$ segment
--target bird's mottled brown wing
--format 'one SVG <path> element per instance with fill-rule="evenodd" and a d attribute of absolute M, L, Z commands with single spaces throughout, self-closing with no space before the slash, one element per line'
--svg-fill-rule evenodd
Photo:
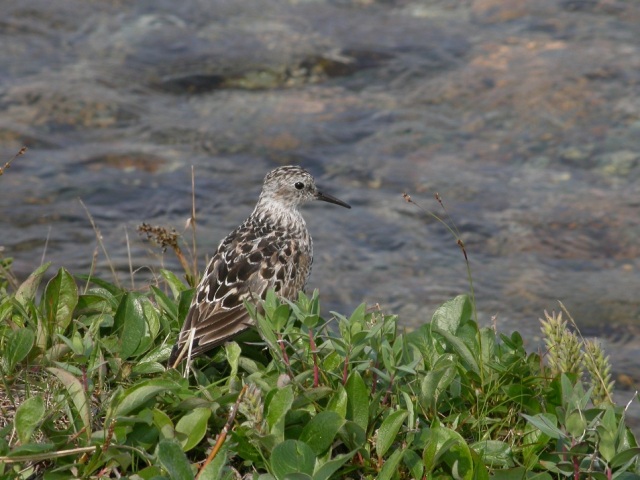
<path fill-rule="evenodd" d="M 171 365 L 183 345 L 188 340 L 191 328 L 195 328 L 192 357 L 215 347 L 251 326 L 252 322 L 244 305 L 245 300 L 256 300 L 262 297 L 269 288 L 273 287 L 278 291 L 282 290 L 283 286 L 291 283 L 291 279 L 302 273 L 298 268 L 293 268 L 294 260 L 298 255 L 298 249 L 287 240 L 285 235 L 277 230 L 267 231 L 259 225 L 246 222 L 222 241 L 215 255 L 211 260 L 195 294 L 177 343 L 171 356 Z M 287 298 L 292 295 L 289 291 L 280 293 Z"/>

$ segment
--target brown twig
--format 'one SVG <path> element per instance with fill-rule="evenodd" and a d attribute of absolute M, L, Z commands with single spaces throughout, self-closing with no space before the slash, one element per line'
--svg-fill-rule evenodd
<path fill-rule="evenodd" d="M 249 385 L 245 385 L 240 392 L 236 401 L 230 411 L 228 419 L 219 436 L 211 452 L 199 471 L 195 479 L 198 480 L 201 474 L 207 466 L 215 457 L 221 448 L 226 438 L 228 433 L 231 429 L 241 401 Z"/>
<path fill-rule="evenodd" d="M 10 167 L 12 162 L 17 158 L 25 154 L 27 150 L 28 150 L 26 146 L 24 146 L 8 161 L 7 161 L 3 167 L 0 167 L 0 176 L 4 174 L 4 171 Z"/>

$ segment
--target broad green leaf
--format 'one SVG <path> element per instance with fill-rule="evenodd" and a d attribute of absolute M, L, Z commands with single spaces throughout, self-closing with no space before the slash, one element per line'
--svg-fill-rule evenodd
<path fill-rule="evenodd" d="M 570 436 L 576 438 L 580 438 L 585 432 L 586 426 L 587 428 L 587 423 L 582 412 L 578 410 L 575 410 L 566 417 L 565 422 L 566 429 Z"/>
<path fill-rule="evenodd" d="M 114 316 L 114 329 L 119 339 L 120 350 L 119 353 L 120 358 L 126 359 L 133 355 L 139 347 L 146 330 L 146 320 L 141 301 L 137 294 L 129 292 L 124 295 Z"/>
<path fill-rule="evenodd" d="M 4 360 L 6 370 L 5 373 L 12 373 L 15 366 L 25 358 L 26 358 L 33 347 L 35 339 L 35 334 L 30 328 L 22 328 L 21 329 L 10 332 L 5 344 L 5 352 L 0 358 L 0 360 Z"/>
<path fill-rule="evenodd" d="M 266 317 L 258 312 L 256 306 L 250 302 L 245 300 L 244 304 L 249 313 L 251 318 L 255 320 L 257 328 L 261 336 L 269 346 L 272 351 L 279 352 L 278 344 L 278 340 L 274 331 L 274 327 Z M 265 299 L 265 310 L 267 303 Z M 269 297 L 267 293 L 267 299 Z"/>
<path fill-rule="evenodd" d="M 46 369 L 60 380 L 59 381 L 63 384 L 77 411 L 80 417 L 81 422 L 86 432 L 87 437 L 91 437 L 91 428 L 90 405 L 84 388 L 79 379 L 67 371 L 54 367 Z"/>
<path fill-rule="evenodd" d="M 153 379 L 133 386 L 124 391 L 120 397 L 115 407 L 113 412 L 110 416 L 113 418 L 120 416 L 125 416 L 160 394 L 165 392 L 180 389 L 179 385 L 171 381 L 159 379 Z"/>
<path fill-rule="evenodd" d="M 473 308 L 468 296 L 466 295 L 460 295 L 446 302 L 436 310 L 431 321 L 431 326 L 436 328 L 441 331 L 447 332 L 454 336 L 461 325 L 472 318 Z"/>
<path fill-rule="evenodd" d="M 431 324 L 424 324 L 419 328 L 407 334 L 407 342 L 417 348 L 421 355 L 424 361 L 424 365 L 427 369 L 431 368 L 439 354 L 438 350 L 434 344 L 434 339 L 431 330 Z"/>
<path fill-rule="evenodd" d="M 454 477 L 469 480 L 473 477 L 473 463 L 470 450 L 465 440 L 455 431 L 438 425 L 430 429 L 429 434 L 428 442 L 423 454 L 423 459 L 426 469 L 426 473 L 433 471 L 442 461 L 451 469 L 455 471 Z"/>
<path fill-rule="evenodd" d="M 153 285 L 150 287 L 154 295 L 155 300 L 159 307 L 163 310 L 175 321 L 178 317 L 178 308 L 175 302 L 172 301 L 163 291 Z"/>
<path fill-rule="evenodd" d="M 487 363 L 493 359 L 495 355 L 496 345 L 496 333 L 492 328 L 487 327 L 480 329 L 480 335 L 479 337 L 481 342 L 482 356 L 483 363 Z"/>
<path fill-rule="evenodd" d="M 453 354 L 444 354 L 435 361 L 432 369 L 427 372 L 423 377 L 421 384 L 420 401 L 425 408 L 433 410 L 437 409 L 437 402 L 442 392 L 446 390 L 456 376 L 456 362 Z"/>
<path fill-rule="evenodd" d="M 164 365 L 158 362 L 151 361 L 149 362 L 144 362 L 138 363 L 133 366 L 131 371 L 136 374 L 141 375 L 145 375 L 159 373 L 164 372 L 166 369 Z"/>
<path fill-rule="evenodd" d="M 270 460 L 271 470 L 278 480 L 284 480 L 286 476 L 290 474 L 301 473 L 311 476 L 313 473 L 315 462 L 315 455 L 312 449 L 306 444 L 300 441 L 294 440 L 286 440 L 275 447 L 272 452 Z"/>
<path fill-rule="evenodd" d="M 290 410 L 294 399 L 292 387 L 288 386 L 277 391 L 273 396 L 270 401 L 266 418 L 268 423 L 269 429 L 271 434 L 281 441 L 284 439 L 284 425 L 286 413 Z"/>
<path fill-rule="evenodd" d="M 367 439 L 365 431 L 359 425 L 352 421 L 346 421 L 340 430 L 339 435 L 342 440 L 345 444 L 349 450 L 356 450 L 362 447 L 366 443 Z"/>
<path fill-rule="evenodd" d="M 212 411 L 208 408 L 199 407 L 201 408 L 196 408 L 182 417 L 176 425 L 175 430 L 185 436 L 184 440 L 181 442 L 183 451 L 187 452 L 196 446 L 202 439 L 206 433 L 207 423 Z"/>
<path fill-rule="evenodd" d="M 29 276 L 19 287 L 15 294 L 15 299 L 24 306 L 26 307 L 28 303 L 33 301 L 44 274 L 50 266 L 52 262 L 48 262 L 41 265 L 32 273 Z"/>
<path fill-rule="evenodd" d="M 161 323 L 159 318 L 159 314 L 157 309 L 151 302 L 148 298 L 142 297 L 141 299 L 145 318 L 146 320 L 147 336 L 149 344 L 152 344 L 154 339 L 157 337 L 161 330 Z M 145 351 L 150 347 L 146 346 Z"/>
<path fill-rule="evenodd" d="M 348 399 L 347 392 L 341 384 L 338 384 L 334 394 L 329 401 L 327 406 L 327 410 L 337 412 L 342 418 L 346 418 L 347 412 L 347 407 Z"/>
<path fill-rule="evenodd" d="M 432 331 L 443 336 L 460 358 L 463 363 L 477 374 L 481 373 L 476 357 L 467 344 L 464 342 L 454 334 L 437 326 L 432 324 Z"/>
<path fill-rule="evenodd" d="M 557 426 L 557 420 L 554 414 L 547 413 L 543 413 L 532 416 L 522 413 L 521 415 L 531 424 L 553 439 L 558 439 L 566 436 Z"/>
<path fill-rule="evenodd" d="M 378 434 L 376 440 L 376 451 L 378 458 L 382 458 L 393 444 L 397 437 L 399 431 L 408 414 L 408 412 L 404 410 L 399 410 L 390 414 L 382 423 L 378 431 Z"/>
<path fill-rule="evenodd" d="M 323 463 L 318 458 L 315 472 L 313 475 L 313 480 L 329 480 L 335 478 L 334 473 L 338 470 L 355 455 L 356 451 L 355 450 L 347 454 L 338 455 Z"/>
<path fill-rule="evenodd" d="M 56 275 L 47 284 L 44 294 L 44 299 L 47 323 L 52 333 L 55 326 L 59 332 L 63 332 L 71 322 L 73 311 L 78 301 L 78 293 L 77 286 L 73 278 L 69 272 L 62 267 Z"/>
<path fill-rule="evenodd" d="M 385 462 L 377 477 L 377 480 L 390 480 L 394 478 L 397 473 L 398 467 L 402 459 L 404 452 L 405 451 L 401 449 L 394 451 L 393 453 Z"/>
<path fill-rule="evenodd" d="M 332 411 L 323 411 L 314 416 L 311 420 L 303 429 L 298 439 L 310 446 L 315 455 L 319 456 L 331 446 L 337 433 L 345 421 L 340 415 Z"/>
<path fill-rule="evenodd" d="M 411 474 L 411 478 L 418 479 L 423 478 L 424 466 L 421 458 L 415 451 L 410 449 L 406 449 L 403 457 L 403 461 L 409 470 Z"/>
<path fill-rule="evenodd" d="M 314 388 L 309 388 L 301 395 L 295 398 L 293 403 L 292 408 L 296 409 L 301 408 L 311 403 L 317 402 L 319 400 L 326 397 L 333 392 L 332 388 L 325 386 L 319 386 Z M 304 378 L 308 378 L 312 372 L 303 372 L 301 376 L 296 377 L 296 381 L 300 381 L 302 384 Z"/>
<path fill-rule="evenodd" d="M 615 457 L 616 453 L 616 437 L 614 432 L 605 428 L 600 424 L 596 429 L 598 433 L 599 439 L 599 451 L 603 458 L 608 462 L 609 462 Z"/>
<path fill-rule="evenodd" d="M 223 473 L 227 464 L 227 448 L 223 446 L 214 459 L 202 470 L 198 473 L 198 480 L 223 480 L 227 478 L 232 479 L 238 478 L 234 476 L 225 476 Z"/>
<path fill-rule="evenodd" d="M 26 456 L 37 455 L 54 450 L 57 447 L 52 443 L 31 443 L 13 448 L 12 448 L 7 457 L 17 457 Z"/>
<path fill-rule="evenodd" d="M 633 447 L 635 448 L 630 448 L 622 451 L 615 455 L 611 460 L 610 464 L 612 468 L 618 468 L 640 456 L 640 447 Z"/>
<path fill-rule="evenodd" d="M 34 431 L 37 427 L 44 416 L 45 412 L 44 399 L 40 396 L 34 396 L 25 400 L 18 408 L 15 414 L 15 418 L 14 423 L 17 434 L 21 444 L 25 444 L 28 443 Z"/>
<path fill-rule="evenodd" d="M 365 431 L 367 431 L 369 410 L 369 390 L 357 370 L 353 370 L 350 375 L 345 386 L 348 398 L 347 407 L 347 419 L 353 421 L 361 427 Z"/>
<path fill-rule="evenodd" d="M 156 408 L 152 410 L 153 416 L 153 422 L 156 427 L 160 433 L 161 438 L 171 439 L 175 437 L 175 431 L 173 423 L 170 417 L 163 411 Z"/>
<path fill-rule="evenodd" d="M 161 269 L 160 272 L 161 275 L 165 280 L 169 286 L 172 292 L 174 299 L 177 299 L 182 292 L 189 289 L 174 273 L 170 271 L 165 269 Z"/>
<path fill-rule="evenodd" d="M 167 472 L 172 480 L 189 480 L 194 479 L 193 471 L 189 462 L 179 444 L 172 440 L 161 440 L 156 447 L 156 456 L 160 464 Z"/>
<path fill-rule="evenodd" d="M 485 440 L 474 443 L 471 447 L 474 450 L 480 455 L 483 463 L 492 468 L 506 468 L 514 466 L 513 455 L 510 445 L 502 441 L 496 440 Z"/>

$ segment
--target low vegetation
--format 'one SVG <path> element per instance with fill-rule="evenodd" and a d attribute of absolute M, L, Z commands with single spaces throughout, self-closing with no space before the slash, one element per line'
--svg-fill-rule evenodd
<path fill-rule="evenodd" d="M 547 349 L 542 356 L 526 352 L 519 332 L 506 335 L 475 323 L 473 304 L 467 296 L 458 296 L 438 308 L 429 322 L 408 333 L 398 326 L 396 317 L 361 305 L 348 317 L 333 312 L 328 320 L 321 316 L 317 291 L 289 304 L 269 294 L 260 309 L 248 304 L 260 335 L 234 341 L 191 363 L 187 378 L 178 370 L 164 368 L 193 291 L 171 272 L 162 270 L 163 284 L 142 293 L 126 290 L 94 277 L 74 276 L 62 268 L 40 289 L 48 265 L 44 265 L 16 288 L 11 288 L 9 261 L 3 261 L 0 289 L 0 478 L 238 479 L 386 479 L 459 478 L 465 479 L 640 478 L 637 441 L 625 424 L 625 410 L 611 402 L 610 366 L 599 346 L 572 333 L 561 315 L 545 314 L 542 324 Z"/>

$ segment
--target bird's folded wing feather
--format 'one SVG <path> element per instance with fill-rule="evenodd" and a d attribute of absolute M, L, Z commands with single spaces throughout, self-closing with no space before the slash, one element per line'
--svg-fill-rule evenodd
<path fill-rule="evenodd" d="M 250 250 L 242 247 L 248 243 L 239 241 L 227 244 L 223 241 L 216 254 L 211 260 L 196 292 L 181 332 L 179 342 L 180 346 L 187 340 L 191 329 L 196 328 L 191 355 L 196 355 L 223 343 L 229 338 L 250 327 L 252 322 L 244 305 L 245 300 L 256 300 L 262 298 L 268 288 L 274 287 L 279 290 L 287 276 L 292 274 L 291 262 L 285 257 L 292 249 L 285 249 L 275 234 L 267 237 L 255 238 Z"/>

